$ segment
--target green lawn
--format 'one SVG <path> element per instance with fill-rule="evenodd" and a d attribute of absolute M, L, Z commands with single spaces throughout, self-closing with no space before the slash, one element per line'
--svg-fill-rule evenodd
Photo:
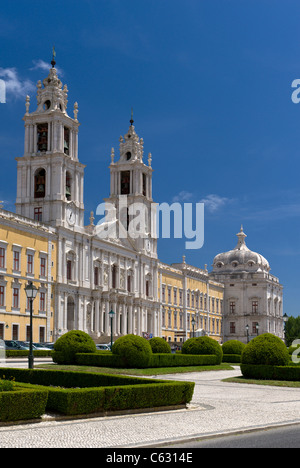
<path fill-rule="evenodd" d="M 208 366 L 196 366 L 174 367 L 157 368 L 137 369 L 121 369 L 117 368 L 95 367 L 86 366 L 70 365 L 59 365 L 52 363 L 54 364 L 41 364 L 36 366 L 37 368 L 52 369 L 74 371 L 103 373 L 108 374 L 119 374 L 128 375 L 145 376 L 160 375 L 167 374 L 193 372 L 213 371 L 220 370 L 233 370 L 232 366 L 226 363 L 220 365 Z"/>
<path fill-rule="evenodd" d="M 242 377 L 235 377 L 224 379 L 223 382 L 243 383 L 250 384 L 261 385 L 270 386 L 287 387 L 300 388 L 300 382 L 298 381 L 289 381 L 267 380 L 247 379 L 241 376 Z"/>

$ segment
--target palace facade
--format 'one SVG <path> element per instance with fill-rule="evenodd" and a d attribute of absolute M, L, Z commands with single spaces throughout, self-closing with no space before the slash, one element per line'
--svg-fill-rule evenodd
<path fill-rule="evenodd" d="M 146 336 L 162 336 L 171 343 L 179 343 L 190 337 L 206 334 L 220 341 L 234 337 L 245 340 L 244 323 L 240 317 L 249 311 L 239 306 L 246 301 L 239 296 L 246 283 L 258 283 L 264 288 L 276 290 L 278 301 L 275 311 L 276 322 L 263 320 L 261 315 L 273 313 L 275 301 L 269 293 L 263 301 L 257 291 L 250 294 L 248 302 L 258 302 L 257 314 L 251 318 L 261 325 L 261 331 L 265 329 L 282 336 L 282 297 L 279 283 L 265 270 L 262 274 L 247 261 L 247 274 L 241 271 L 242 260 L 237 260 L 238 268 L 233 267 L 233 260 L 215 257 L 213 272 L 186 264 L 185 258 L 179 263 L 167 265 L 158 260 L 155 219 L 153 215 L 152 180 L 152 156 L 150 152 L 144 162 L 144 140 L 137 135 L 132 118 L 126 134 L 120 137 L 119 155 L 112 148 L 110 167 L 110 195 L 104 199 L 109 212 L 100 226 L 94 224 L 94 213 L 90 212 L 90 225 L 84 226 L 84 165 L 79 161 L 78 146 L 78 103 L 74 104 L 73 117 L 69 116 L 67 110 L 68 87 L 58 78 L 54 60 L 48 76 L 37 84 L 37 106 L 30 112 L 30 97 L 26 98 L 24 155 L 17 158 L 17 185 L 16 214 L 0 209 L 0 339 L 28 339 L 29 312 L 24 289 L 29 280 L 39 288 L 38 298 L 34 301 L 34 341 L 54 341 L 69 330 L 80 329 L 90 334 L 96 342 L 108 342 L 111 331 L 110 311 L 114 311 L 113 328 L 114 337 L 130 333 Z M 143 216 L 134 224 L 136 206 Z"/>

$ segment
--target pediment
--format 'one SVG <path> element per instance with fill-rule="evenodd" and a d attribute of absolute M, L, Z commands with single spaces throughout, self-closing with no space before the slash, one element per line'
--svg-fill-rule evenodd
<path fill-rule="evenodd" d="M 113 220 L 104 222 L 100 224 L 95 226 L 94 231 L 94 236 L 98 238 L 99 240 L 103 240 L 111 243 L 115 245 L 118 245 L 127 249 L 133 250 L 137 252 L 139 251 L 136 244 L 136 241 L 129 236 L 127 231 L 122 224 L 117 218 Z"/>

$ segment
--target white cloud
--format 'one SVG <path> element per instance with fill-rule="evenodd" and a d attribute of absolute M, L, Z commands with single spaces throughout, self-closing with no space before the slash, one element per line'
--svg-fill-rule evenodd
<path fill-rule="evenodd" d="M 26 79 L 22 80 L 19 76 L 16 68 L 0 68 L 0 76 L 5 82 L 6 91 L 6 95 L 10 95 L 17 99 L 24 98 L 28 94 L 32 93 L 35 89 L 34 83 L 30 80 Z"/>
<path fill-rule="evenodd" d="M 211 195 L 208 195 L 200 201 L 200 203 L 204 203 L 207 210 L 212 213 L 216 211 L 230 201 L 231 200 L 225 197 L 220 197 L 219 195 L 213 194 L 209 194 Z"/>
<path fill-rule="evenodd" d="M 181 191 L 179 194 L 173 197 L 172 202 L 185 202 L 191 200 L 191 199 L 193 196 L 193 194 L 187 191 Z"/>
<path fill-rule="evenodd" d="M 31 72 L 33 70 L 43 70 L 49 72 L 50 68 L 52 68 L 52 65 L 46 62 L 41 59 L 37 60 L 33 60 L 34 67 L 30 68 Z M 55 70 L 56 69 L 58 74 L 62 76 L 63 76 L 63 71 L 59 66 L 58 68 L 56 64 L 55 66 Z"/>

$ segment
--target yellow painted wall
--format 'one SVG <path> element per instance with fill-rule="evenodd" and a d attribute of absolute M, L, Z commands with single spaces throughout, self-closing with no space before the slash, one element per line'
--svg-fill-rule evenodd
<path fill-rule="evenodd" d="M 7 217 L 0 218 L 0 247 L 5 247 L 6 255 L 6 264 L 4 269 L 0 269 L 0 285 L 5 286 L 5 301 L 4 306 L 0 307 L 0 324 L 3 324 L 4 332 L 4 339 L 10 340 L 15 339 L 26 341 L 26 328 L 30 323 L 30 314 L 27 305 L 27 299 L 25 291 L 25 287 L 30 281 L 45 294 L 45 311 L 40 311 L 40 291 L 33 303 L 33 342 L 40 342 L 40 327 L 45 327 L 45 341 L 51 341 L 54 324 L 54 283 L 56 279 L 57 257 L 57 246 L 54 236 L 35 228 L 24 220 L 24 222 L 20 222 L 7 221 Z M 13 302 L 13 289 L 19 289 L 19 307 L 15 308 Z M 33 255 L 33 274 L 28 273 L 27 254 Z M 19 252 L 19 271 L 14 271 L 14 250 Z M 46 267 L 45 276 L 41 276 L 41 256 L 46 259 Z M 49 277 L 48 262 L 50 262 L 50 275 Z M 48 310 L 48 299 L 50 302 L 50 310 Z"/>
<path fill-rule="evenodd" d="M 184 275 L 183 271 L 164 265 L 162 266 L 159 281 L 159 297 L 162 304 L 162 310 L 165 314 L 165 320 L 162 324 L 162 336 L 168 341 L 175 341 L 179 342 L 185 339 L 185 322 L 183 317 L 183 326 L 180 328 L 180 312 L 184 312 L 184 298 L 182 305 L 180 305 L 179 296 L 179 290 L 182 289 L 183 299 L 186 292 L 187 297 L 186 307 L 187 317 L 187 338 L 193 337 L 192 317 L 197 321 L 194 327 L 194 332 L 198 328 L 204 328 L 209 336 L 220 342 L 222 341 L 222 322 L 223 298 L 224 290 L 223 286 L 207 279 L 201 279 L 192 277 L 188 275 Z M 196 298 L 197 293 L 202 294 L 203 300 L 203 308 L 200 307 L 200 298 L 197 305 Z M 161 286 L 165 286 L 165 300 L 164 302 L 161 292 Z M 174 304 L 174 289 L 177 288 L 177 304 Z M 171 286 L 171 301 L 169 301 L 168 290 Z M 208 294 L 206 309 L 204 298 Z M 191 298 L 194 293 L 194 306 Z M 171 311 L 171 322 L 168 318 Z M 188 303 L 188 293 L 191 297 Z M 174 319 L 177 314 L 176 325 Z M 185 284 L 186 280 L 186 291 L 184 290 Z M 213 299 L 214 301 L 214 310 L 213 307 Z M 217 306 L 217 299 L 218 301 L 218 309 Z"/>

